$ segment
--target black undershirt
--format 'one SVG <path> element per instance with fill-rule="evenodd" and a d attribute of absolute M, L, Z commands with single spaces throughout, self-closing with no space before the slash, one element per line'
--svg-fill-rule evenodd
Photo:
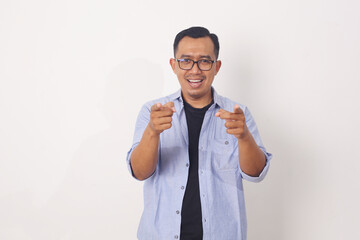
<path fill-rule="evenodd" d="M 201 128 L 205 114 L 208 109 L 213 103 L 213 101 L 205 107 L 200 109 L 194 108 L 189 104 L 184 101 L 184 106 L 188 129 L 189 143 L 189 157 L 190 163 L 188 179 L 184 197 L 183 202 L 181 214 L 181 225 L 180 240 L 203 240 L 202 216 L 199 187 L 198 168 L 198 151 L 199 139 Z"/>

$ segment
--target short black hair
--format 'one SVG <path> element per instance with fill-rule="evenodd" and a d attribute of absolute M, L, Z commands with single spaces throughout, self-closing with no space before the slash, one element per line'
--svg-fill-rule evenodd
<path fill-rule="evenodd" d="M 175 38 L 173 46 L 174 53 L 174 57 L 177 51 L 178 45 L 181 39 L 182 39 L 187 36 L 193 38 L 210 37 L 214 45 L 214 51 L 216 59 L 218 58 L 219 52 L 219 47 L 220 49 L 218 38 L 215 33 L 210 33 L 209 30 L 203 27 L 191 27 L 189 28 L 184 30 L 178 33 Z"/>

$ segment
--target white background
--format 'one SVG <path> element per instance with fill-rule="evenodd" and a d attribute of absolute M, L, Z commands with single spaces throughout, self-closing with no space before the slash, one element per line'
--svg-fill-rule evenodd
<path fill-rule="evenodd" d="M 180 87 L 169 65 L 174 37 L 180 31 L 193 25 L 202 25 L 219 36 L 223 65 L 213 85 L 220 94 L 247 105 L 255 118 L 265 146 L 274 156 L 267 178 L 260 184 L 245 183 L 248 223 L 248 238 L 277 240 L 360 239 L 359 225 L 360 221 L 360 153 L 360 113 L 360 2 L 355 0 L 332 0 L 182 1 L 91 1 L 87 0 L 51 1 L 0 0 L 0 240 L 57 240 L 134 239 L 143 206 L 142 183 L 132 179 L 125 165 L 126 154 L 131 145 L 136 117 L 142 104 L 148 100 L 170 94 Z"/>

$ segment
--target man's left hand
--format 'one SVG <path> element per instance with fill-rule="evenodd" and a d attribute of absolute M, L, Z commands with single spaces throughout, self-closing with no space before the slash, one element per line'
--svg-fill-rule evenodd
<path fill-rule="evenodd" d="M 225 127 L 227 128 L 226 132 L 229 134 L 233 135 L 238 139 L 245 139 L 249 137 L 249 133 L 248 129 L 246 125 L 246 121 L 244 113 L 240 107 L 236 104 L 234 108 L 234 112 L 229 112 L 223 109 L 220 109 L 215 115 L 216 117 L 220 117 L 221 119 L 225 119 Z"/>

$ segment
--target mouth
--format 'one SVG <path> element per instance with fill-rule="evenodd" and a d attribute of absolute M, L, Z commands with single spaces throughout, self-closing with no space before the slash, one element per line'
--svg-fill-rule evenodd
<path fill-rule="evenodd" d="M 197 88 L 201 87 L 202 83 L 203 83 L 204 79 L 186 79 L 191 87 L 193 88 Z"/>

